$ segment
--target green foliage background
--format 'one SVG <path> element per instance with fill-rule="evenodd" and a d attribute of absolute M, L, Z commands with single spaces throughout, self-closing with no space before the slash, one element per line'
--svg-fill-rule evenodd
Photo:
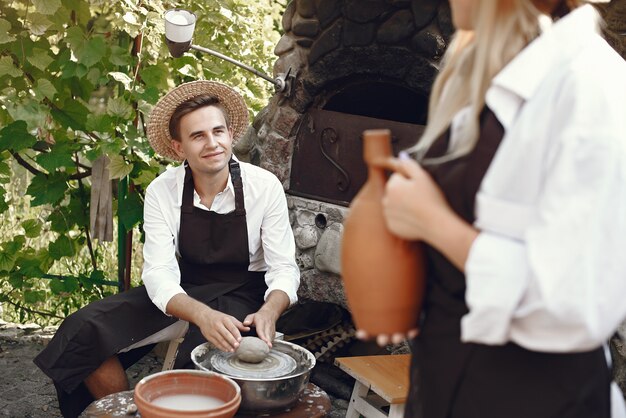
<path fill-rule="evenodd" d="M 122 0 L 0 0 L 0 296 L 5 318 L 23 322 L 54 323 L 89 301 L 116 292 L 117 268 L 116 244 L 92 240 L 89 229 L 89 203 L 92 162 L 102 155 L 109 156 L 111 179 L 132 183 L 138 192 L 128 195 L 121 204 L 115 199 L 113 210 L 127 230 L 138 232 L 142 219 L 142 190 L 170 163 L 154 155 L 145 137 L 144 126 L 151 109 L 163 92 L 180 83 L 200 78 L 220 80 L 234 86 L 242 93 L 253 115 L 267 103 L 272 87 L 269 83 L 217 58 L 190 52 L 178 59 L 170 59 L 163 37 L 163 13 L 176 6 L 193 11 L 199 16 L 193 43 L 222 52 L 269 74 L 274 60 L 273 48 L 279 38 L 278 23 L 287 0 L 208 0 L 204 1 Z M 135 251 L 133 278 L 139 280 L 140 251 Z M 118 215 L 118 205 L 124 208 Z"/>

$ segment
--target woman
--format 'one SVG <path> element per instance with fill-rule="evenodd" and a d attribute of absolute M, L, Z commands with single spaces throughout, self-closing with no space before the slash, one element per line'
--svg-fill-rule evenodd
<path fill-rule="evenodd" d="M 593 418 L 624 417 L 623 398 L 612 381 L 605 343 L 626 316 L 626 265 L 623 254 L 626 244 L 626 63 L 600 38 L 598 13 L 590 4 L 576 8 L 572 1 L 538 0 L 451 0 L 453 20 L 457 30 L 432 91 L 428 128 L 413 150 L 421 164 L 406 158 L 400 161 L 409 178 L 394 174 L 386 187 L 385 218 L 391 231 L 401 237 L 426 242 L 429 280 L 420 330 L 412 345 L 411 387 L 405 416 L 432 418 Z M 379 343 L 389 342 L 389 336 L 378 336 Z M 390 338 L 395 343 L 404 336 L 394 335 Z"/>

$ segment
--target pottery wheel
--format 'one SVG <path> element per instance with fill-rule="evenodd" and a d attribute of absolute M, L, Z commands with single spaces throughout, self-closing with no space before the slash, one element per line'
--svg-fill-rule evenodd
<path fill-rule="evenodd" d="M 259 363 L 242 362 L 234 353 L 229 353 L 219 352 L 212 356 L 210 360 L 213 369 L 224 374 L 235 377 L 248 378 L 273 378 L 287 375 L 296 369 L 297 365 L 295 359 L 284 353 L 271 349 L 266 358 Z"/>

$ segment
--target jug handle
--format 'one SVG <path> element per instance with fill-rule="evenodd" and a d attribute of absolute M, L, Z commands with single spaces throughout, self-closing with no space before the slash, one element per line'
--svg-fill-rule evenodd
<path fill-rule="evenodd" d="M 400 174 L 406 178 L 410 178 L 409 174 L 402 164 L 400 159 L 393 157 L 382 157 L 374 160 L 369 163 L 376 167 L 382 168 L 386 170 L 391 172 Z"/>

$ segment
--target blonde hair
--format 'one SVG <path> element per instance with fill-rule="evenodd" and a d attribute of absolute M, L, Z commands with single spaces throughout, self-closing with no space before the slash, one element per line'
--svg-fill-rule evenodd
<path fill-rule="evenodd" d="M 518 0 L 477 0 L 473 18 L 475 31 L 457 31 L 443 59 L 443 66 L 432 88 L 429 104 L 429 111 L 427 127 L 418 143 L 407 151 L 417 154 L 417 159 L 426 164 L 434 164 L 450 160 L 467 154 L 473 149 L 478 139 L 479 131 L 479 117 L 485 103 L 485 96 L 492 80 L 539 32 L 539 17 L 541 13 L 539 9 L 546 10 L 542 1 Z M 448 129 L 454 116 L 465 106 L 469 106 L 469 116 L 463 130 L 459 132 L 463 140 L 454 142 L 454 147 L 443 157 L 424 159 L 424 155 L 435 140 Z"/>

